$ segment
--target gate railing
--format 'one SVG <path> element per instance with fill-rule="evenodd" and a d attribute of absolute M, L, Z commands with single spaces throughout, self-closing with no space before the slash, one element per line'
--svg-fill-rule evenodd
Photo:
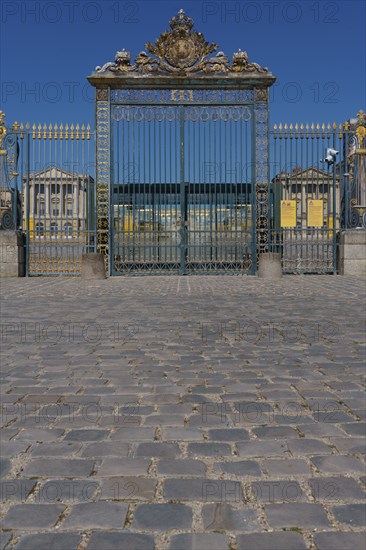
<path fill-rule="evenodd" d="M 349 174 L 349 145 L 355 137 L 348 124 L 338 126 L 334 124 L 276 124 L 271 132 L 271 148 L 270 219 L 269 249 L 281 253 L 282 259 L 283 271 L 289 273 L 336 273 L 337 233 L 343 228 L 349 226 L 349 212 L 353 201 L 355 185 L 355 171 Z M 365 179 L 356 190 L 360 195 L 360 188 L 365 189 Z"/>
<path fill-rule="evenodd" d="M 18 168 L 14 178 L 14 187 L 18 192 L 21 214 L 16 227 L 26 235 L 26 275 L 78 275 L 80 271 L 81 255 L 86 252 L 94 252 L 96 240 L 95 216 L 94 135 L 89 125 L 70 124 L 21 124 L 15 123 L 8 133 L 18 154 Z"/>

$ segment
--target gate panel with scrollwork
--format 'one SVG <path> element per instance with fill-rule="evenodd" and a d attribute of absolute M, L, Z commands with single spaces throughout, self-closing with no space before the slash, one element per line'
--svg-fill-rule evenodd
<path fill-rule="evenodd" d="M 113 158 L 113 191 L 112 200 L 113 238 L 112 242 L 113 272 L 179 272 L 184 273 L 225 271 L 230 272 L 251 272 L 255 262 L 255 242 L 253 216 L 253 183 L 251 145 L 252 110 L 250 106 L 204 105 L 195 106 L 182 103 L 178 105 L 134 105 L 112 106 Z"/>
<path fill-rule="evenodd" d="M 97 195 L 97 249 L 104 254 L 111 274 L 144 273 L 234 273 L 251 274 L 255 272 L 258 254 L 268 250 L 268 88 L 276 80 L 268 70 L 248 61 L 247 52 L 237 51 L 231 63 L 223 51 L 210 58 L 217 46 L 206 42 L 202 34 L 192 30 L 193 22 L 182 10 L 170 22 L 171 30 L 162 34 L 155 45 L 148 43 L 146 47 L 151 56 L 141 51 L 132 65 L 130 53 L 124 50 L 117 52 L 115 61 L 98 68 L 88 80 L 96 87 Z"/>

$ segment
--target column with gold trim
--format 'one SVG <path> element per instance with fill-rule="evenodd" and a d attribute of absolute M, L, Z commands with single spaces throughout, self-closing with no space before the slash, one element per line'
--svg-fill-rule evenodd
<path fill-rule="evenodd" d="M 110 192 L 110 94 L 108 88 L 97 88 L 96 91 L 96 185 L 96 213 L 97 235 L 97 252 L 104 254 L 106 269 L 109 273 L 109 240 L 110 214 L 109 210 Z"/>

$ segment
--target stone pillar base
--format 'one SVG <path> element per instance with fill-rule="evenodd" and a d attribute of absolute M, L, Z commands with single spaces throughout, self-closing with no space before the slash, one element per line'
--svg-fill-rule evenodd
<path fill-rule="evenodd" d="M 81 277 L 85 279 L 106 279 L 104 256 L 103 254 L 95 253 L 89 253 L 87 254 L 82 254 L 81 267 Z"/>
<path fill-rule="evenodd" d="M 12 230 L 0 230 L 0 278 L 15 277 L 25 277 L 25 237 Z"/>
<path fill-rule="evenodd" d="M 264 253 L 259 255 L 259 260 L 258 277 L 266 279 L 278 279 L 282 277 L 282 270 L 281 257 L 279 253 Z"/>
<path fill-rule="evenodd" d="M 338 255 L 338 271 L 340 275 L 345 275 L 366 276 L 366 229 L 356 229 L 354 230 L 347 230 L 343 231 L 339 234 Z"/>

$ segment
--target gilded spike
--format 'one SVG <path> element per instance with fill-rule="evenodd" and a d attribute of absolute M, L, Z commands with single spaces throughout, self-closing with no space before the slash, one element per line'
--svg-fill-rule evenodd
<path fill-rule="evenodd" d="M 49 124 L 49 132 L 48 139 L 52 139 L 53 137 L 53 131 L 52 131 L 53 129 L 52 124 Z"/>
<path fill-rule="evenodd" d="M 281 122 L 279 125 L 279 130 L 282 131 L 283 127 Z"/>
<path fill-rule="evenodd" d="M 310 128 L 308 122 L 306 125 L 306 130 L 308 131 Z"/>
<path fill-rule="evenodd" d="M 325 125 L 326 124 L 322 123 L 321 127 L 324 132 L 325 130 Z"/>
<path fill-rule="evenodd" d="M 80 135 L 79 132 L 80 128 L 79 124 L 76 124 L 75 130 L 76 130 L 75 140 L 76 138 L 77 140 L 80 139 Z"/>
<path fill-rule="evenodd" d="M 295 130 L 298 131 L 299 130 L 299 126 L 297 122 L 295 125 Z"/>
<path fill-rule="evenodd" d="M 24 126 L 22 122 L 20 125 L 20 138 L 23 139 L 24 137 Z"/>
<path fill-rule="evenodd" d="M 57 141 L 58 137 L 58 126 L 56 122 L 54 125 L 54 139 L 56 139 Z"/>
<path fill-rule="evenodd" d="M 293 125 L 291 122 L 289 126 L 290 130 L 293 130 Z"/>
<path fill-rule="evenodd" d="M 62 139 L 63 139 L 63 125 L 61 122 L 59 129 L 59 138 Z"/>
<path fill-rule="evenodd" d="M 74 139 L 74 126 L 75 125 L 71 124 L 70 129 L 70 139 L 74 140 L 72 139 Z"/>
<path fill-rule="evenodd" d="M 47 126 L 45 123 L 43 126 L 43 139 L 47 139 Z"/>
<path fill-rule="evenodd" d="M 35 139 L 36 139 L 36 124 L 33 124 L 32 129 L 32 138 Z"/>
<path fill-rule="evenodd" d="M 88 124 L 87 127 L 87 139 L 90 140 L 90 124 Z"/>
<path fill-rule="evenodd" d="M 26 122 L 25 129 L 28 130 L 30 129 L 30 123 L 28 122 Z"/>
<path fill-rule="evenodd" d="M 332 124 L 328 123 L 327 128 L 328 131 L 332 130 L 331 129 L 331 125 Z"/>
<path fill-rule="evenodd" d="M 300 130 L 304 130 L 304 125 L 302 122 L 300 125 Z"/>
<path fill-rule="evenodd" d="M 84 140 L 85 138 L 85 126 L 86 125 L 82 124 L 81 129 L 81 139 Z"/>
<path fill-rule="evenodd" d="M 315 126 L 313 122 L 311 125 L 311 130 L 313 131 L 315 128 Z"/>
<path fill-rule="evenodd" d="M 19 123 L 18 122 L 14 122 L 13 125 L 13 129 L 15 132 L 18 131 L 19 127 Z"/>
<path fill-rule="evenodd" d="M 344 124 L 344 127 L 345 131 L 349 131 L 350 127 L 350 125 L 348 121 L 347 120 Z"/>
<path fill-rule="evenodd" d="M 37 139 L 41 139 L 42 135 L 41 134 L 42 127 L 40 123 L 38 125 L 38 130 Z"/>
<path fill-rule="evenodd" d="M 65 139 L 69 139 L 69 127 L 67 123 L 65 126 Z"/>
<path fill-rule="evenodd" d="M 320 125 L 318 122 L 316 125 L 316 130 L 320 130 Z"/>
<path fill-rule="evenodd" d="M 286 122 L 284 125 L 284 129 L 287 131 L 288 130 L 288 126 Z"/>

